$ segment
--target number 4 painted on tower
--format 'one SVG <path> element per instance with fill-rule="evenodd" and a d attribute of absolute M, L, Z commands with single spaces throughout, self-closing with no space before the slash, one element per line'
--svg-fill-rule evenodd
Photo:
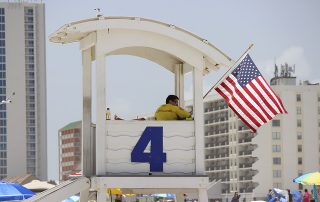
<path fill-rule="evenodd" d="M 162 172 L 163 170 L 163 163 L 166 162 L 166 153 L 163 153 L 163 127 L 146 127 L 146 128 L 137 143 L 133 149 L 131 153 L 131 162 L 149 163 L 150 165 L 150 172 Z M 150 153 L 144 152 L 149 143 L 149 141 L 151 146 Z"/>

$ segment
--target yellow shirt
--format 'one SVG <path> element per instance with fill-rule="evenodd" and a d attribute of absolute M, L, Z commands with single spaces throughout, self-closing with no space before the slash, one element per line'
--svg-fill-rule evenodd
<path fill-rule="evenodd" d="M 191 114 L 183 109 L 177 106 L 170 104 L 164 104 L 159 107 L 155 113 L 155 119 L 158 120 L 178 120 L 185 119 L 191 117 Z"/>

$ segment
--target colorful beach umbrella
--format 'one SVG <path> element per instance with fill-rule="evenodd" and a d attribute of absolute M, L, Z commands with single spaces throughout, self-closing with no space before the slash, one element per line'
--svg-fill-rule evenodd
<path fill-rule="evenodd" d="M 298 183 L 305 185 L 320 185 L 320 172 L 310 172 L 312 173 L 307 173 L 298 177 L 294 179 L 293 178 L 293 182 Z"/>

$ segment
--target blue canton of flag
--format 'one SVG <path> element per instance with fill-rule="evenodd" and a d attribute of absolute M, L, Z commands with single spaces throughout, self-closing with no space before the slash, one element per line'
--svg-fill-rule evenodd
<path fill-rule="evenodd" d="M 259 76 L 263 76 L 261 74 L 253 62 L 250 56 L 248 54 L 231 74 L 237 79 L 240 86 L 243 87 L 247 85 L 248 83 L 254 79 Z"/>
<path fill-rule="evenodd" d="M 249 55 L 247 54 L 237 67 L 227 76 L 225 80 L 220 83 L 215 89 L 225 99 L 229 106 L 250 129 L 254 132 L 256 132 L 257 128 L 267 122 L 280 113 L 287 113 L 287 112 L 282 103 L 281 99 L 277 96 L 263 77 Z"/>

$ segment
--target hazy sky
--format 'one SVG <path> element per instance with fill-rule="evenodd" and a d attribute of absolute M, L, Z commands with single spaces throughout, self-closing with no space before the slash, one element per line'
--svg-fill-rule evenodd
<path fill-rule="evenodd" d="M 232 58 L 236 60 L 251 43 L 255 44 L 250 53 L 251 57 L 267 80 L 272 77 L 275 62 L 279 65 L 286 62 L 290 65 L 295 64 L 297 80 L 320 81 L 319 59 L 320 55 L 320 0 L 303 1 L 299 0 L 267 0 L 263 1 L 245 0 L 240 1 L 232 0 L 156 0 L 69 0 L 46 0 L 46 31 L 47 37 L 65 24 L 83 19 L 95 17 L 94 8 L 100 8 L 105 16 L 135 16 L 152 19 L 175 25 L 206 39 Z M 82 74 L 81 57 L 78 43 L 64 45 L 52 43 L 47 40 L 47 77 L 48 119 L 48 147 L 49 179 L 58 179 L 58 130 L 67 124 L 71 122 L 80 120 L 82 115 Z M 107 89 L 110 93 L 109 101 L 112 115 L 115 113 L 125 118 L 131 118 L 137 115 L 153 113 L 158 106 L 164 102 L 166 96 L 173 93 L 173 75 L 159 66 L 143 59 L 129 56 L 113 56 L 106 59 L 106 64 L 108 69 L 107 82 Z M 204 78 L 204 93 L 208 90 L 219 78 L 225 70 L 216 73 L 212 73 Z M 186 93 L 187 99 L 190 94 L 190 88 L 187 86 Z"/>

